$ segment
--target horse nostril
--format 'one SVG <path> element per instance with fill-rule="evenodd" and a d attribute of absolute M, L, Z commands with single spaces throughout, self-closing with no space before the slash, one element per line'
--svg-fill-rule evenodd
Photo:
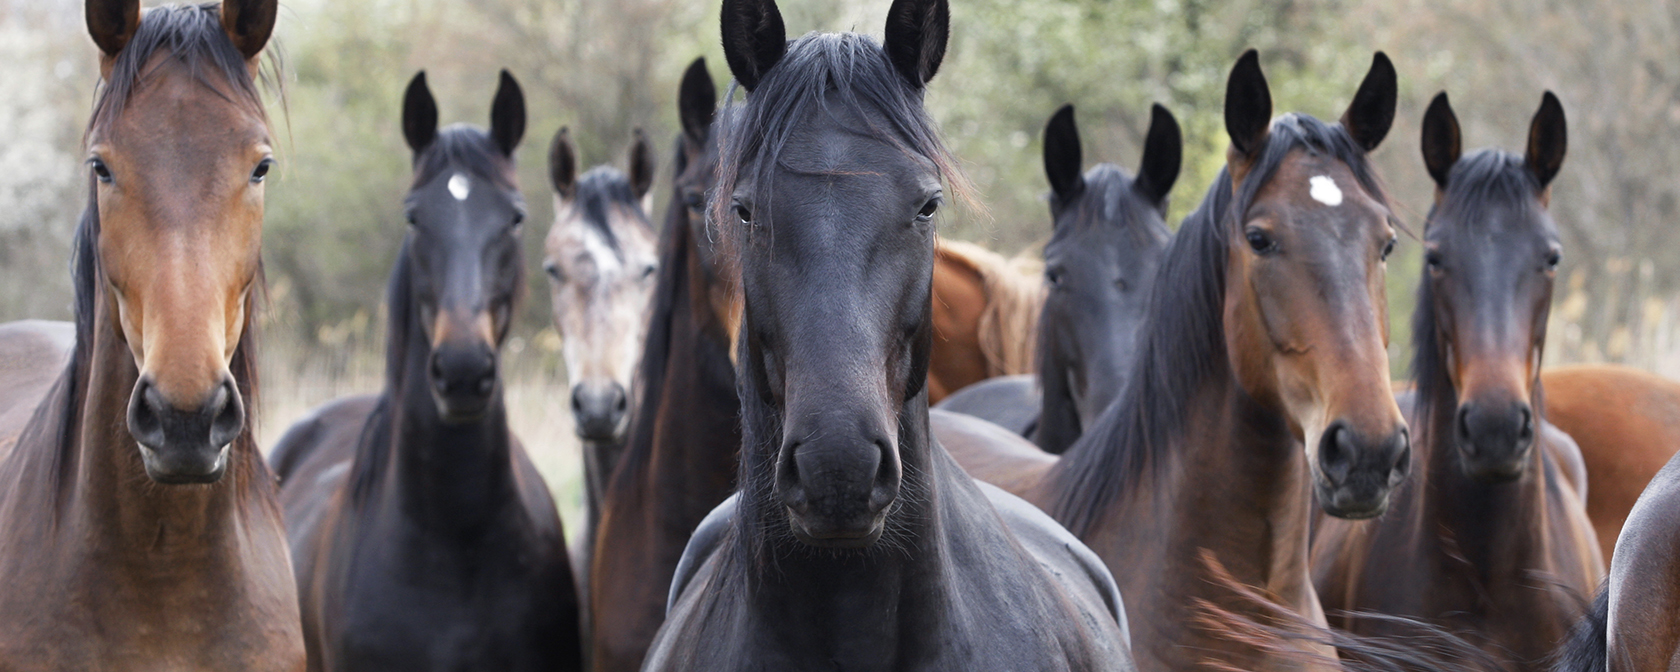
<path fill-rule="evenodd" d="M 231 380 L 224 380 L 204 411 L 212 418 L 210 429 L 210 444 L 218 448 L 232 443 L 243 430 L 243 405 L 237 389 Z"/>
<path fill-rule="evenodd" d="M 1321 439 L 1319 455 L 1320 469 L 1333 482 L 1342 482 L 1350 474 L 1356 448 L 1352 433 L 1341 421 L 1333 424 Z"/>
<path fill-rule="evenodd" d="M 1534 422 L 1532 410 L 1528 405 L 1524 404 L 1519 408 L 1520 418 L 1520 423 L 1519 438 L 1524 441 L 1532 439 L 1534 432 Z"/>
<path fill-rule="evenodd" d="M 615 384 L 613 391 L 615 398 L 614 409 L 616 413 L 622 414 L 626 412 L 628 400 L 627 395 L 622 387 Z"/>
<path fill-rule="evenodd" d="M 574 414 L 580 414 L 583 410 L 583 402 L 581 396 L 581 386 L 573 388 L 571 399 L 571 409 Z"/>
<path fill-rule="evenodd" d="M 1460 407 L 1457 413 L 1456 431 L 1460 440 L 1461 448 L 1470 454 L 1474 454 L 1476 450 L 1474 442 L 1470 440 L 1472 433 L 1470 426 L 1469 409 L 1467 405 Z"/>
<path fill-rule="evenodd" d="M 137 384 L 130 401 L 127 420 L 131 434 L 142 445 L 155 449 L 163 446 L 165 442 L 162 418 L 158 410 L 163 406 L 161 398 L 149 377 L 143 377 Z"/>

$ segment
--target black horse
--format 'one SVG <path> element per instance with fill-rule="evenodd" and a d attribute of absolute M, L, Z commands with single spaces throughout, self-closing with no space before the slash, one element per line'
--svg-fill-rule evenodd
<path fill-rule="evenodd" d="M 504 71 L 493 103 L 490 132 L 461 125 L 437 129 L 437 107 L 421 73 L 409 85 L 404 103 L 403 132 L 414 153 L 415 178 L 406 202 L 409 229 L 390 282 L 386 388 L 378 397 L 352 397 L 328 404 L 286 432 L 270 458 L 279 472 L 311 670 L 573 670 L 581 668 L 576 597 L 558 515 L 541 476 L 508 428 L 497 359 L 522 287 L 521 225 L 526 213 L 515 179 L 512 155 L 525 130 L 525 103 L 518 84 Z"/>
<path fill-rule="evenodd" d="M 961 180 L 921 104 L 925 83 L 940 66 L 948 34 L 949 10 L 945 0 L 895 0 L 889 12 L 884 47 L 859 34 L 811 34 L 789 43 L 774 0 L 725 0 L 722 19 L 723 41 L 731 69 L 749 96 L 726 121 L 712 215 L 740 260 L 743 308 L 737 374 L 742 408 L 741 492 L 714 511 L 694 534 L 673 583 L 670 613 L 647 658 L 646 670 L 988 670 L 1132 669 L 1112 580 L 1089 550 L 1031 505 L 968 478 L 930 435 L 925 381 L 931 342 L 930 300 L 935 214 L 942 202 L 941 178 Z"/>
<path fill-rule="evenodd" d="M 982 417 L 1029 437 L 1045 451 L 1060 454 L 1077 439 L 1124 387 L 1150 291 L 1171 235 L 1164 222 L 1168 196 L 1181 166 L 1182 142 L 1179 126 L 1169 110 L 1155 104 L 1137 177 L 1110 163 L 1099 164 L 1082 174 L 1082 153 L 1072 105 L 1065 105 L 1050 120 L 1045 130 L 1044 162 L 1051 189 L 1052 236 L 1045 248 L 1045 277 L 1048 290 L 1038 328 L 1038 376 L 1006 376 L 971 385 L 941 402 L 937 408 Z"/>

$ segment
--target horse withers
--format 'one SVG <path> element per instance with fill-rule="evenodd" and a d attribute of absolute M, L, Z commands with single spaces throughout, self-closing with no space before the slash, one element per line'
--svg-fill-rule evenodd
<path fill-rule="evenodd" d="M 263 284 L 260 256 L 266 178 L 273 164 L 270 129 L 259 90 L 260 60 L 276 22 L 277 2 L 252 0 L 142 10 L 139 0 L 90 0 L 85 6 L 87 28 L 100 51 L 101 87 L 86 135 L 88 202 L 73 241 L 74 327 L 19 324 L 0 328 L 0 353 L 33 352 L 34 363 L 6 362 L 0 373 L 6 411 L 0 414 L 0 665 L 0 669 L 302 670 L 305 661 L 296 596 L 274 484 L 251 433 L 257 390 L 253 321 Z M 58 369 L 49 387 L 42 385 L 47 368 Z"/>
<path fill-rule="evenodd" d="M 1113 585 L 1093 554 L 1031 505 L 966 477 L 928 432 L 927 386 L 935 216 L 944 201 L 943 181 L 961 180 L 921 104 L 924 86 L 941 65 L 950 11 L 943 0 L 898 0 L 890 7 L 884 46 L 858 34 L 813 34 L 788 42 L 779 12 L 771 0 L 727 0 L 721 17 L 725 53 L 747 100 L 727 121 L 712 216 L 739 257 L 744 308 L 737 357 L 743 433 L 740 493 L 713 512 L 695 533 L 672 585 L 670 611 L 643 669 L 1056 670 L 1131 669 Z"/>
<path fill-rule="evenodd" d="M 581 669 L 577 600 L 561 525 L 546 485 L 508 425 L 498 355 L 510 328 L 524 276 L 521 240 L 525 206 L 517 186 L 513 153 L 525 131 L 525 99 L 516 81 L 504 70 L 493 102 L 489 131 L 461 124 L 439 129 L 436 103 L 421 72 L 409 84 L 403 103 L 402 131 L 413 153 L 414 180 L 404 203 L 408 229 L 390 281 L 385 387 L 379 395 L 334 401 L 287 430 L 270 457 L 279 472 L 312 670 L 370 669 L 547 671 Z"/>

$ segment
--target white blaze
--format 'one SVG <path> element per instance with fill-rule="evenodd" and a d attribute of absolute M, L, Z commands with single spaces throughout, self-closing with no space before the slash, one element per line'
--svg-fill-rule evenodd
<path fill-rule="evenodd" d="M 448 181 L 447 187 L 452 196 L 459 201 L 465 201 L 468 197 L 471 191 L 471 183 L 468 177 L 460 173 L 455 173 Z"/>
<path fill-rule="evenodd" d="M 1310 196 L 1315 200 L 1332 207 L 1339 206 L 1343 200 L 1343 194 L 1333 178 L 1326 176 L 1315 176 L 1310 179 Z"/>

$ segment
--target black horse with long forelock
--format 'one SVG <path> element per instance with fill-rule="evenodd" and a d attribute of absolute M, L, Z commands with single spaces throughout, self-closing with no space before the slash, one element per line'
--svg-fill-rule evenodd
<path fill-rule="evenodd" d="M 414 153 L 414 181 L 406 203 L 409 228 L 390 283 L 386 389 L 376 397 L 354 397 L 330 403 L 286 432 L 271 458 L 280 477 L 311 669 L 572 671 L 581 668 L 576 595 L 559 519 L 545 483 L 508 426 L 497 362 L 522 286 L 521 224 L 526 210 L 515 180 L 513 153 L 525 130 L 525 103 L 518 84 L 504 70 L 493 105 L 489 132 L 461 125 L 437 129 L 438 110 L 422 73 L 411 82 L 404 100 L 403 132 Z"/>
<path fill-rule="evenodd" d="M 1117 593 L 1102 563 L 1072 536 L 1026 502 L 971 480 L 930 436 L 925 382 L 931 339 L 930 299 L 935 215 L 943 200 L 942 179 L 961 181 L 921 103 L 924 87 L 942 61 L 950 18 L 945 0 L 896 0 L 889 11 L 884 46 L 858 34 L 813 34 L 788 42 L 774 0 L 726 0 L 721 20 L 726 56 L 747 100 L 724 126 L 719 180 L 710 211 L 739 257 L 744 304 L 737 377 L 743 409 L 742 490 L 700 524 L 676 573 L 668 618 L 649 654 L 645 670 L 1132 670 Z"/>

